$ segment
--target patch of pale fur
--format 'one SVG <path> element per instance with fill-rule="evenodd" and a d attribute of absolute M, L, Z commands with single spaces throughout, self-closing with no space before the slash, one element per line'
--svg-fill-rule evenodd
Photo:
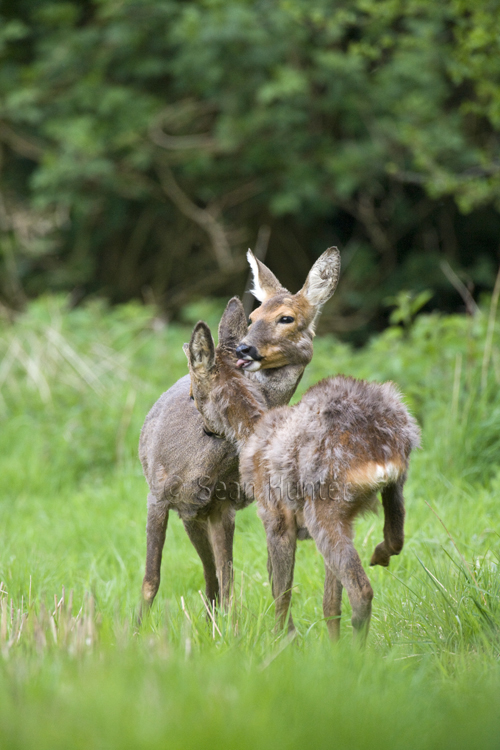
<path fill-rule="evenodd" d="M 252 271 L 253 277 L 253 287 L 250 292 L 258 301 L 263 302 L 267 297 L 267 295 L 263 288 L 260 286 L 259 279 L 259 274 L 258 265 L 256 259 L 250 250 L 248 250 L 247 255 L 247 259 Z"/>
<path fill-rule="evenodd" d="M 353 484 L 370 487 L 376 487 L 380 485 L 396 482 L 404 472 L 404 468 L 390 461 L 385 464 L 379 464 L 375 462 L 369 462 L 350 471 L 347 476 L 347 481 Z"/>
<path fill-rule="evenodd" d="M 258 361 L 254 361 L 249 365 L 245 366 L 244 371 L 245 372 L 255 372 L 261 369 L 261 363 Z"/>

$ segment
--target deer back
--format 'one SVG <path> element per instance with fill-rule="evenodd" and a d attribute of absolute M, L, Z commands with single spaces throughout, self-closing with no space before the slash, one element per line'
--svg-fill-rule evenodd
<path fill-rule="evenodd" d="M 295 507 L 300 507 L 305 497 L 342 498 L 348 502 L 358 495 L 371 495 L 383 485 L 397 481 L 406 474 L 410 452 L 419 442 L 419 428 L 402 401 L 399 391 L 393 383 L 377 384 L 342 376 L 324 379 L 310 388 L 297 405 L 272 410 L 264 415 L 241 451 L 240 460 L 241 479 L 248 492 L 253 491 L 272 505 L 284 500 Z"/>

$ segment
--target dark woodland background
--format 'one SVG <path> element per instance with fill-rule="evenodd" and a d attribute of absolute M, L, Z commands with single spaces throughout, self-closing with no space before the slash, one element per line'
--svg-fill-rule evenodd
<path fill-rule="evenodd" d="M 345 0 L 203 0 L 196 2 L 177 0 L 3 0 L 0 13 L 0 298 L 4 315 L 23 308 L 28 299 L 47 292 L 66 292 L 72 306 L 96 294 L 114 303 L 136 298 L 156 304 L 167 318 L 176 318 L 193 299 L 243 294 L 247 280 L 246 247 L 254 247 L 291 291 L 299 289 L 312 262 L 327 247 L 337 243 L 343 254 L 343 280 L 322 321 L 322 327 L 360 344 L 387 323 L 392 309 L 403 323 L 422 308 L 473 312 L 475 303 L 493 288 L 500 260 L 500 41 L 497 29 L 499 1 Z"/>

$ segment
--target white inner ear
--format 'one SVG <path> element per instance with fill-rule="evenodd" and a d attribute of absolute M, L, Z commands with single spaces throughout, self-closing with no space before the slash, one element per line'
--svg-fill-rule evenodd
<path fill-rule="evenodd" d="M 259 271 L 257 261 L 249 249 L 247 255 L 247 259 L 252 271 L 253 277 L 253 287 L 250 292 L 258 301 L 263 302 L 267 298 L 267 294 L 261 286 L 259 282 Z"/>
<path fill-rule="evenodd" d="M 324 304 L 328 300 L 332 293 L 331 288 L 331 279 L 329 278 L 325 279 L 321 277 L 320 273 L 313 268 L 308 277 L 306 287 L 304 290 L 304 295 L 310 304 L 317 306 Z"/>

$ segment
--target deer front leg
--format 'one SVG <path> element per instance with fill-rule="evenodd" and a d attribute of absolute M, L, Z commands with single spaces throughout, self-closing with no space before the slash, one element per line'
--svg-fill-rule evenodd
<path fill-rule="evenodd" d="M 214 553 L 209 533 L 208 523 L 207 519 L 199 518 L 183 518 L 183 523 L 189 538 L 196 550 L 199 556 L 203 566 L 205 582 L 206 585 L 205 590 L 206 596 L 209 602 L 217 602 L 219 595 L 219 586 L 217 577 Z"/>
<path fill-rule="evenodd" d="M 324 559 L 325 565 L 340 582 L 348 594 L 352 609 L 352 622 L 355 640 L 361 644 L 365 642 L 368 633 L 371 615 L 373 591 L 362 565 L 359 556 L 352 543 L 352 531 L 351 524 L 340 519 L 335 504 L 329 502 L 308 500 L 305 505 L 304 514 L 308 528 L 318 548 Z"/>
<path fill-rule="evenodd" d="M 275 606 L 276 631 L 282 631 L 288 621 L 288 632 L 293 632 L 295 628 L 290 610 L 292 592 L 297 532 L 294 514 L 286 508 L 266 508 L 259 506 L 258 513 L 264 525 L 266 533 L 268 554 L 268 569 Z"/>
<path fill-rule="evenodd" d="M 208 520 L 210 536 L 212 543 L 220 595 L 220 603 L 223 610 L 227 610 L 231 599 L 233 583 L 233 541 L 235 525 L 235 510 L 231 505 L 220 503 L 210 514 Z"/>
<path fill-rule="evenodd" d="M 323 600 L 323 612 L 329 632 L 330 638 L 335 641 L 340 637 L 340 621 L 341 615 L 342 593 L 343 588 L 342 584 L 325 563 L 325 582 Z"/>
<path fill-rule="evenodd" d="M 384 512 L 384 541 L 376 546 L 369 565 L 380 565 L 385 567 L 389 566 L 391 556 L 399 554 L 403 548 L 404 540 L 404 525 L 405 513 L 403 491 L 403 483 L 385 486 L 382 491 L 382 500 Z"/>
<path fill-rule="evenodd" d="M 147 525 L 147 549 L 145 573 L 142 586 L 142 600 L 137 623 L 141 623 L 143 615 L 150 609 L 159 587 L 162 555 L 165 540 L 168 521 L 168 507 L 166 503 L 158 502 L 150 492 L 148 498 Z"/>

